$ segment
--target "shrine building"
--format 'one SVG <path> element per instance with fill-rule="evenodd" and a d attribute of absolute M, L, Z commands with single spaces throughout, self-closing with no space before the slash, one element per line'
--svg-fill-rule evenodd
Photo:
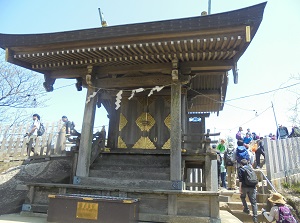
<path fill-rule="evenodd" d="M 262 20 L 266 2 L 246 8 L 217 14 L 168 20 L 53 33 L 37 34 L 0 34 L 0 47 L 6 50 L 6 60 L 11 63 L 44 75 L 44 88 L 49 92 L 55 90 L 55 79 L 75 79 L 74 91 L 87 88 L 86 101 L 75 101 L 85 106 L 76 171 L 73 182 L 74 185 L 91 186 L 111 189 L 110 195 L 118 196 L 112 191 L 118 191 L 120 196 L 140 199 L 138 222 L 220 222 L 217 174 L 216 154 L 211 152 L 211 133 L 206 129 L 205 120 L 213 113 L 219 114 L 223 109 L 229 79 L 238 85 L 238 61 L 252 41 Z M 108 114 L 109 122 L 105 148 L 98 148 L 97 157 L 91 159 L 94 122 L 99 106 L 104 106 Z M 191 182 L 190 172 L 197 169 L 197 182 Z M 233 74 L 232 78 L 228 76 L 229 72 Z"/>

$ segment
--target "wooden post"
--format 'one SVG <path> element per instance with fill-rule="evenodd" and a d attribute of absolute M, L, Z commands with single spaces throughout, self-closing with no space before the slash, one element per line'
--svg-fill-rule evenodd
<path fill-rule="evenodd" d="M 77 167 L 76 176 L 81 177 L 88 177 L 89 175 L 90 160 L 93 135 L 93 129 L 95 117 L 96 105 L 97 97 L 93 97 L 89 98 L 94 92 L 94 88 L 93 88 L 89 86 L 88 88 L 85 107 L 82 128 L 80 143 L 79 152 L 78 163 Z"/>
<path fill-rule="evenodd" d="M 182 133 L 184 137 L 180 137 L 184 140 L 186 140 L 187 137 L 185 135 L 187 134 L 187 130 L 188 120 L 189 122 L 187 115 L 187 89 L 185 88 L 183 89 L 182 89 L 181 106 L 181 117 Z M 181 149 L 186 149 L 185 147 Z M 186 146 L 185 144 L 184 146 Z"/>
<path fill-rule="evenodd" d="M 182 190 L 182 184 L 181 163 L 182 159 L 181 158 L 181 140 L 182 136 L 181 129 L 181 84 L 178 77 L 178 62 L 174 61 L 173 64 L 172 76 L 171 95 L 171 128 L 170 137 L 171 141 L 170 160 L 170 179 L 172 182 L 172 188 L 178 190 Z"/>
<path fill-rule="evenodd" d="M 55 153 L 58 154 L 62 154 L 65 149 L 65 145 L 66 137 L 65 138 L 66 133 L 65 130 L 61 129 L 60 128 L 60 132 L 59 130 L 56 146 L 56 150 Z"/>

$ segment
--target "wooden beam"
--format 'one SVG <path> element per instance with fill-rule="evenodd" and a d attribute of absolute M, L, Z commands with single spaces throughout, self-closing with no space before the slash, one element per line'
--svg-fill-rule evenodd
<path fill-rule="evenodd" d="M 131 73 L 140 72 L 160 72 L 170 74 L 172 69 L 172 64 L 170 63 L 160 63 L 156 64 L 141 64 L 133 65 L 113 66 L 109 66 L 105 67 L 95 66 L 95 74 L 98 76 L 108 75 L 111 74 L 111 75 L 116 74 L 125 74 L 129 72 Z"/>
<path fill-rule="evenodd" d="M 188 92 L 188 97 L 189 99 L 198 97 L 198 96 L 200 97 L 205 96 L 203 97 L 210 96 L 219 96 L 221 94 L 220 90 L 207 90 L 197 89 L 193 89 L 196 91 L 192 91 L 192 90 Z"/>
<path fill-rule="evenodd" d="M 193 72 L 200 71 L 216 71 L 218 70 L 223 71 L 227 71 L 231 70 L 234 66 L 234 61 L 232 60 L 227 60 L 225 61 L 201 61 L 185 62 L 181 62 L 180 64 L 180 68 L 182 69 L 191 68 L 192 73 Z"/>
<path fill-rule="evenodd" d="M 95 87 L 107 89 L 112 88 L 131 88 L 148 87 L 152 87 L 157 85 L 160 86 L 167 85 L 171 84 L 171 76 L 161 75 L 153 75 L 149 76 L 129 77 L 116 78 L 112 78 L 96 79 L 95 82 Z"/>
<path fill-rule="evenodd" d="M 71 78 L 84 77 L 84 76 L 87 72 L 87 71 L 86 67 L 81 67 L 79 68 L 73 68 L 58 70 L 52 70 L 50 73 L 50 77 L 53 78 Z"/>
<path fill-rule="evenodd" d="M 191 76 L 195 76 L 193 75 L 200 76 L 214 76 L 227 75 L 227 71 L 197 71 L 199 72 L 195 72 L 191 73 Z"/>

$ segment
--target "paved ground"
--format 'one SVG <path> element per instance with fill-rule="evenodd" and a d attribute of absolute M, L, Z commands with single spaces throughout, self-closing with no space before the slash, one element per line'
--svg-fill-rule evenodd
<path fill-rule="evenodd" d="M 22 215 L 18 214 L 10 214 L 6 215 L 1 215 L 0 218 L 0 223 L 43 223 L 47 223 L 47 219 L 46 215 L 39 215 L 31 216 L 27 216 L 23 214 Z M 220 215 L 222 223 L 241 223 L 241 221 L 240 221 L 227 211 L 222 211 L 221 209 L 220 214 Z"/>
<path fill-rule="evenodd" d="M 18 214 L 9 214 L 7 215 L 1 215 L 0 218 L 0 223 L 11 223 L 15 222 L 22 223 L 47 223 L 47 220 L 46 215 L 27 216 L 26 216 Z"/>

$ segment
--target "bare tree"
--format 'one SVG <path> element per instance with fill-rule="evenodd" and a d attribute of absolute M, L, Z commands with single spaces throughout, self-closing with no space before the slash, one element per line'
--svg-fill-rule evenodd
<path fill-rule="evenodd" d="M 35 73 L 11 64 L 5 61 L 5 54 L 3 50 L 0 51 L 0 123 L 11 124 L 22 121 L 22 117 L 26 114 L 26 108 L 40 107 L 44 106 L 45 96 L 45 91 L 43 87 L 43 80 L 42 76 Z"/>
<path fill-rule="evenodd" d="M 290 107 L 290 112 L 291 110 L 292 114 L 289 118 L 289 119 L 293 124 L 294 125 L 300 126 L 300 118 L 299 114 L 300 110 L 300 93 L 298 89 L 296 88 L 289 90 L 291 96 L 292 93 L 294 98 L 294 102 L 293 106 Z M 292 75 L 291 78 L 292 79 L 298 81 L 300 81 L 300 74 L 296 75 Z"/>

